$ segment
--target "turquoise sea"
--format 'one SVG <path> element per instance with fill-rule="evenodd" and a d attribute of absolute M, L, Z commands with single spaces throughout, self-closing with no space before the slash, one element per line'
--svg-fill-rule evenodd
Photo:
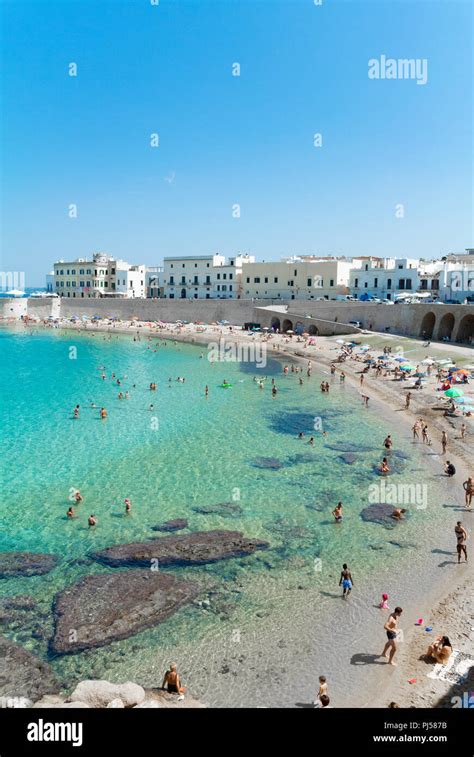
<path fill-rule="evenodd" d="M 361 520 L 360 511 L 367 506 L 368 486 L 377 479 L 376 467 L 383 455 L 383 440 L 390 431 L 395 441 L 393 480 L 408 483 L 421 480 L 423 462 L 409 441 L 379 415 L 364 408 L 357 393 L 333 380 L 329 394 L 319 392 L 321 378 L 332 380 L 313 363 L 313 376 L 300 387 L 296 374 L 282 372 L 283 361 L 269 356 L 267 366 L 259 371 L 253 364 L 210 364 L 202 348 L 169 341 L 133 341 L 130 336 L 1 330 L 1 395 L 2 493 L 0 549 L 51 552 L 60 556 L 58 568 L 43 576 L 3 580 L 0 587 L 4 594 L 33 594 L 40 606 L 27 623 L 4 632 L 49 661 L 65 684 L 88 676 L 157 685 L 164 666 L 174 657 L 192 690 L 211 704 L 242 704 L 245 698 L 271 704 L 296 655 L 331 654 L 334 644 L 317 636 L 340 593 L 337 585 L 341 563 L 347 560 L 358 576 L 349 616 L 355 625 L 388 585 L 394 568 L 417 554 L 425 539 L 427 517 L 436 522 L 438 510 L 413 510 L 409 520 L 391 529 Z M 179 516 L 189 519 L 189 530 L 230 529 L 269 541 L 269 549 L 249 557 L 175 571 L 201 582 L 209 604 L 185 607 L 161 625 L 101 649 L 50 660 L 46 644 L 52 628 L 51 605 L 55 592 L 87 573 L 109 570 L 86 559 L 90 550 L 158 535 L 150 527 Z M 75 520 L 66 520 L 70 492 L 78 487 L 84 498 Z M 200 514 L 194 509 L 223 503 L 236 505 L 224 514 Z M 344 504 L 344 523 L 336 527 L 330 513 L 340 498 Z M 298 640 L 299 628 L 306 642 L 290 654 L 288 645 Z M 252 376 L 266 374 L 265 390 L 259 389 Z M 95 531 L 86 526 L 90 512 L 99 520 Z M 132 499 L 132 515 L 124 516 L 124 498 Z M 270 379 L 275 378 L 279 394 L 271 398 Z M 334 672 L 334 679 L 344 688 L 344 674 Z M 106 406 L 109 418 L 100 420 L 99 407 Z M 233 386 L 229 390 L 219 387 L 225 377 Z M 262 693 L 258 679 L 263 673 L 267 681 Z M 120 390 L 129 392 L 130 399 L 118 400 Z M 73 419 L 73 407 L 80 404 L 80 417 Z M 121 387 L 110 377 L 113 372 L 121 379 Z M 154 393 L 148 387 L 153 380 L 159 386 Z M 102 380 L 100 366 L 105 366 L 106 380 Z M 314 447 L 307 443 L 314 432 Z"/>

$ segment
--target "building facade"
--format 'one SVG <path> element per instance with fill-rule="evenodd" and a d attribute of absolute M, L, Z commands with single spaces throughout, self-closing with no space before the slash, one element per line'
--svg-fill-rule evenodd
<path fill-rule="evenodd" d="M 112 257 L 105 253 L 95 253 L 91 260 L 80 258 L 72 262 L 58 261 L 53 266 L 54 276 L 53 291 L 61 297 L 77 298 L 94 297 L 145 297 L 145 265 L 132 265 Z"/>
<path fill-rule="evenodd" d="M 164 296 L 170 299 L 238 299 L 241 295 L 241 285 L 242 267 L 244 263 L 255 260 L 251 255 L 238 255 L 227 260 L 223 255 L 217 254 L 214 255 L 169 257 L 164 257 L 163 276 L 163 290 Z"/>
<path fill-rule="evenodd" d="M 354 258 L 349 279 L 349 287 L 351 295 L 362 300 L 374 298 L 394 300 L 398 294 L 415 293 L 420 286 L 419 261 L 415 259 L 402 258 L 398 259 L 375 257 L 366 257 Z"/>
<path fill-rule="evenodd" d="M 351 266 L 351 261 L 347 260 L 313 258 L 307 257 L 294 257 L 278 262 L 244 263 L 242 267 L 242 297 L 254 299 L 292 300 L 335 299 L 339 296 L 343 296 L 349 293 L 348 285 Z"/>

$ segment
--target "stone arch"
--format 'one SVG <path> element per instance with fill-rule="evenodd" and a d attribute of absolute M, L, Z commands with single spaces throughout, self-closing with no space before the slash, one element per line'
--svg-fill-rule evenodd
<path fill-rule="evenodd" d="M 293 324 L 291 320 L 287 319 L 286 318 L 283 322 L 283 325 L 282 329 L 283 333 L 285 333 L 289 330 L 293 330 Z"/>
<path fill-rule="evenodd" d="M 445 338 L 451 339 L 453 330 L 454 329 L 455 319 L 454 315 L 449 312 L 444 314 L 439 324 L 437 335 L 437 339 L 441 340 Z"/>
<path fill-rule="evenodd" d="M 431 339 L 433 336 L 434 329 L 436 317 L 434 313 L 430 311 L 424 315 L 421 325 L 420 332 L 420 336 L 426 339 Z"/>
<path fill-rule="evenodd" d="M 456 337 L 456 341 L 471 344 L 474 342 L 474 314 L 466 314 L 461 320 L 459 324 Z"/>
<path fill-rule="evenodd" d="M 276 317 L 273 317 L 271 321 L 271 327 L 273 331 L 279 331 L 281 327 L 280 319 Z"/>
<path fill-rule="evenodd" d="M 312 336 L 316 336 L 319 335 L 319 330 L 317 326 L 313 324 L 309 326 L 308 330 L 308 334 Z"/>
<path fill-rule="evenodd" d="M 305 330 L 304 324 L 300 321 L 297 321 L 295 325 L 295 332 L 297 335 L 301 335 Z"/>

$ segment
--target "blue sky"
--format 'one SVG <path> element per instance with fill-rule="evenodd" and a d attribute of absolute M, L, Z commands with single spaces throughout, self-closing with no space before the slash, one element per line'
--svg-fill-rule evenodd
<path fill-rule="evenodd" d="M 2 171 L 1 226 L 2 270 L 27 271 L 27 285 L 44 285 L 44 275 L 58 258 L 71 259 L 101 250 L 134 262 L 157 264 L 165 255 L 247 251 L 266 261 L 295 253 L 338 254 L 372 254 L 433 257 L 473 245 L 472 132 L 472 5 L 470 1 L 325 0 L 317 7 L 312 0 L 161 0 L 156 7 L 148 0 L 59 0 L 2 0 Z M 422 87 L 413 80 L 369 80 L 368 61 L 382 56 L 428 59 L 428 83 Z M 150 148 L 150 134 L 159 133 L 160 147 Z M 322 133 L 322 148 L 313 146 L 313 133 Z M 77 204 L 78 218 L 68 218 L 69 204 Z M 231 76 L 234 62 L 241 63 L 241 77 Z M 77 77 L 68 76 L 69 62 L 77 63 Z M 240 204 L 241 218 L 233 218 L 232 205 Z M 404 218 L 395 217 L 397 204 L 404 205 Z"/>

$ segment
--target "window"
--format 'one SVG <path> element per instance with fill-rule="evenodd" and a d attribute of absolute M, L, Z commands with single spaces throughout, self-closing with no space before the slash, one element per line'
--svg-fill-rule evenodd
<path fill-rule="evenodd" d="M 274 283 L 277 284 L 278 282 L 278 277 L 274 277 Z"/>
<path fill-rule="evenodd" d="M 246 282 L 248 285 L 250 282 L 250 278 L 247 277 Z M 247 293 L 248 295 L 248 292 Z"/>
<path fill-rule="evenodd" d="M 196 264 L 195 262 L 194 267 L 197 268 L 197 263 Z"/>
<path fill-rule="evenodd" d="M 91 269 L 87 269 L 86 273 L 89 275 L 91 274 Z"/>
<path fill-rule="evenodd" d="M 115 275 L 115 268 L 112 268 L 111 270 L 111 274 L 114 275 Z"/>
<path fill-rule="evenodd" d="M 365 271 L 368 271 L 368 264 L 365 264 Z"/>
<path fill-rule="evenodd" d="M 185 284 L 186 282 L 185 276 L 182 276 L 181 279 L 181 284 Z"/>
<path fill-rule="evenodd" d="M 421 290 L 427 290 L 428 288 L 428 280 L 426 279 L 422 280 L 421 281 Z"/>
<path fill-rule="evenodd" d="M 232 288 L 232 284 L 230 284 L 229 286 L 229 290 L 231 293 L 233 286 Z"/>
<path fill-rule="evenodd" d="M 60 273 L 60 275 L 64 275 L 64 270 L 61 270 Z"/>
<path fill-rule="evenodd" d="M 172 276 L 170 276 L 169 283 L 170 285 L 174 285 L 174 277 Z"/>
<path fill-rule="evenodd" d="M 328 286 L 333 287 L 334 287 L 334 280 L 332 279 L 330 279 L 330 285 Z"/>
<path fill-rule="evenodd" d="M 431 283 L 431 289 L 434 290 L 438 290 L 439 288 L 439 280 L 435 279 L 433 279 Z M 470 282 L 469 281 L 468 284 L 468 288 L 470 284 Z"/>
<path fill-rule="evenodd" d="M 217 280 L 220 280 L 220 273 L 217 273 Z"/>
<path fill-rule="evenodd" d="M 70 271 L 68 268 L 67 270 L 67 275 L 71 274 L 70 273 Z"/>
<path fill-rule="evenodd" d="M 399 280 L 398 288 L 401 290 L 405 289 L 405 283 L 404 279 L 399 279 Z"/>
<path fill-rule="evenodd" d="M 199 283 L 198 278 L 198 277 L 196 274 L 194 277 L 194 284 L 198 284 Z"/>
<path fill-rule="evenodd" d="M 222 285 L 222 291 L 227 291 L 227 285 Z"/>
<path fill-rule="evenodd" d="M 173 268 L 173 264 L 170 264 L 170 268 Z"/>
<path fill-rule="evenodd" d="M 207 262 L 207 268 L 211 267 L 210 266 L 209 262 L 208 264 Z"/>
<path fill-rule="evenodd" d="M 376 276 L 374 279 L 374 288 L 377 288 L 378 286 L 378 279 Z"/>
<path fill-rule="evenodd" d="M 84 275 L 84 269 L 80 269 L 79 271 L 80 275 Z"/>
<path fill-rule="evenodd" d="M 206 275 L 206 279 L 205 283 L 208 284 L 210 284 L 211 283 L 210 278 L 210 276 L 208 275 Z"/>
<path fill-rule="evenodd" d="M 266 283 L 267 285 L 268 281 L 268 277 L 265 277 L 264 279 L 264 283 Z"/>
<path fill-rule="evenodd" d="M 67 287 L 70 287 L 71 283 L 70 285 L 70 281 L 67 281 L 66 284 Z"/>
<path fill-rule="evenodd" d="M 403 270 L 403 264 L 399 264 L 398 267 L 399 270 Z"/>
<path fill-rule="evenodd" d="M 210 295 L 208 292 L 206 295 L 206 299 L 210 299 Z"/>
<path fill-rule="evenodd" d="M 85 282 L 84 281 L 80 281 L 79 284 L 79 285 L 82 289 L 85 285 Z"/>
<path fill-rule="evenodd" d="M 233 273 L 229 273 L 229 279 L 232 280 L 233 278 Z"/>
<path fill-rule="evenodd" d="M 185 264 L 183 262 L 182 267 L 183 268 L 185 268 Z"/>
<path fill-rule="evenodd" d="M 297 269 L 294 269 L 294 277 L 298 276 L 297 275 Z"/>
<path fill-rule="evenodd" d="M 310 287 L 312 286 L 312 280 L 311 278 L 307 278 L 307 286 Z"/>
<path fill-rule="evenodd" d="M 105 281 L 105 287 L 108 288 L 108 283 L 109 282 Z"/>
<path fill-rule="evenodd" d="M 287 285 L 291 287 L 295 286 L 294 285 L 294 281 L 292 280 L 291 280 L 287 282 Z"/>
<path fill-rule="evenodd" d="M 217 291 L 220 291 L 220 285 L 217 285 Z"/>
<path fill-rule="evenodd" d="M 143 286 L 144 283 L 142 279 L 140 282 L 141 287 L 142 286 Z"/>
<path fill-rule="evenodd" d="M 354 283 L 354 288 L 358 288 L 358 282 L 359 282 L 358 278 L 355 278 Z"/>
<path fill-rule="evenodd" d="M 255 277 L 254 279 L 254 283 L 260 283 L 260 277 Z"/>
<path fill-rule="evenodd" d="M 407 290 L 411 290 L 412 288 L 412 280 L 413 279 L 409 278 L 405 280 L 405 287 Z"/>
<path fill-rule="evenodd" d="M 225 273 L 223 273 L 223 279 L 226 280 L 227 276 L 227 274 Z"/>
<path fill-rule="evenodd" d="M 388 278 L 387 283 L 387 289 L 391 289 L 392 287 L 392 279 L 390 278 Z"/>
<path fill-rule="evenodd" d="M 89 281 L 87 281 L 86 284 L 89 289 L 91 285 L 91 282 Z"/>
<path fill-rule="evenodd" d="M 364 284 L 364 288 L 368 288 L 368 284 L 366 281 Z"/>
<path fill-rule="evenodd" d="M 114 282 L 112 282 L 111 287 L 114 291 L 116 288 L 116 286 Z"/>
<path fill-rule="evenodd" d="M 60 284 L 61 287 L 64 287 L 64 281 L 61 281 Z"/>

